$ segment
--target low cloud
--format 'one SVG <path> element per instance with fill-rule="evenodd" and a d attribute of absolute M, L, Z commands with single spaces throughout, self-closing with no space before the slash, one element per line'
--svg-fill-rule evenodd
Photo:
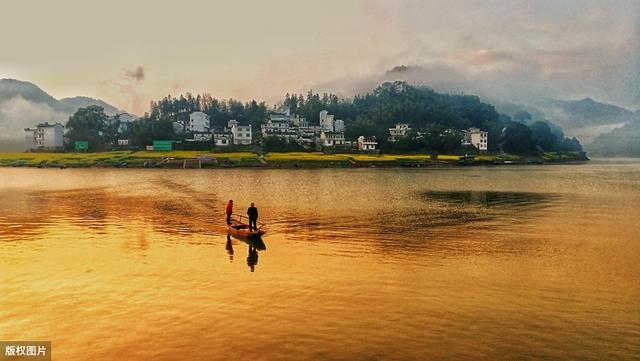
<path fill-rule="evenodd" d="M 459 49 L 419 59 L 403 64 L 401 59 L 394 57 L 396 63 L 370 74 L 355 78 L 342 78 L 317 84 L 314 89 L 334 92 L 346 96 L 365 93 L 385 81 L 403 80 L 414 84 L 429 86 L 440 92 L 461 92 L 478 95 L 487 100 L 531 104 L 547 98 L 578 99 L 589 97 L 635 109 L 640 108 L 640 96 L 637 84 L 637 65 L 631 61 L 638 53 L 636 44 L 628 43 L 607 46 L 572 48 L 558 50 L 528 49 Z"/>
<path fill-rule="evenodd" d="M 68 118 L 68 114 L 55 110 L 45 103 L 36 103 L 25 100 L 21 95 L 7 100 L 0 102 L 0 151 L 22 151 L 26 149 L 24 128 L 32 127 L 36 124 L 44 122 L 54 123 L 57 122 L 65 123 Z"/>
<path fill-rule="evenodd" d="M 124 71 L 127 78 L 134 80 L 138 82 L 143 81 L 145 78 L 145 72 L 143 67 L 142 66 L 138 66 L 135 70 L 129 70 L 125 69 Z"/>

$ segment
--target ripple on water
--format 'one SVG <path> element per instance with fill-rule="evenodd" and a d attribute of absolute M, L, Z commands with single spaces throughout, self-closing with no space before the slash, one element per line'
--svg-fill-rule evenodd
<path fill-rule="evenodd" d="M 634 190 L 616 181 L 600 187 L 560 167 L 540 175 L 527 170 L 476 169 L 455 171 L 347 170 L 279 171 L 227 170 L 220 172 L 95 171 L 110 177 L 91 177 L 96 184 L 64 189 L 55 182 L 76 184 L 75 171 L 63 173 L 64 180 L 50 179 L 48 191 L 15 188 L 0 206 L 2 332 L 14 338 L 46 335 L 55 342 L 61 360 L 113 359 L 113 355 L 127 355 L 132 359 L 170 360 L 188 354 L 190 360 L 231 359 L 512 359 L 525 358 L 632 359 L 640 354 L 637 273 L 637 194 L 620 196 L 610 190 Z M 256 199 L 268 230 L 263 246 L 227 239 L 222 213 L 225 201 L 232 197 L 241 206 Z M 259 260 L 250 250 L 260 249 Z M 586 190 L 603 190 L 594 196 Z"/>

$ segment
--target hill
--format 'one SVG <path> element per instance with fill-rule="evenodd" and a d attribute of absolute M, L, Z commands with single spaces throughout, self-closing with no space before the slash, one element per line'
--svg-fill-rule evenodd
<path fill-rule="evenodd" d="M 74 113 L 79 107 L 85 107 L 89 105 L 98 105 L 103 107 L 108 115 L 118 113 L 118 109 L 101 100 L 84 97 L 75 97 L 58 100 L 33 83 L 12 79 L 0 79 L 0 151 L 19 151 L 24 150 L 24 128 L 43 122 L 60 122 L 65 123 L 70 115 Z"/>
<path fill-rule="evenodd" d="M 88 106 L 93 105 L 101 106 L 104 110 L 107 115 L 113 115 L 123 112 L 115 107 L 101 100 L 83 96 L 75 96 L 77 97 L 64 98 L 60 99 L 60 103 L 64 104 L 67 107 L 74 110 L 79 108 Z"/>
<path fill-rule="evenodd" d="M 615 129 L 608 133 L 602 134 L 595 138 L 593 142 L 589 147 L 589 151 L 595 155 L 604 156 L 617 156 L 640 157 L 640 122 L 633 122 L 622 127 Z"/>

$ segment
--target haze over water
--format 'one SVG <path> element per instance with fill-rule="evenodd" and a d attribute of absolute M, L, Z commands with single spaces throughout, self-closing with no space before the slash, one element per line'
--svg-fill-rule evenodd
<path fill-rule="evenodd" d="M 333 169 L 299 170 L 262 169 L 184 170 L 78 169 L 0 169 L 0 340 L 52 340 L 54 360 L 176 360 L 249 359 L 287 360 L 456 359 L 505 359 L 538 358 L 565 359 L 636 359 L 640 357 L 640 160 L 596 160 L 583 165 L 480 167 L 449 169 Z M 262 245 L 227 238 L 223 215 L 225 202 L 231 197 L 242 214 L 251 201 L 256 203 L 267 232 Z"/>

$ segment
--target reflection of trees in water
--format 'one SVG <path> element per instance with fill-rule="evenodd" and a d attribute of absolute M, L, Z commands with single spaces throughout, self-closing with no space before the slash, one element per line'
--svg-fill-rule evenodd
<path fill-rule="evenodd" d="M 283 220 L 277 227 L 281 233 L 286 233 L 288 238 L 307 241 L 330 242 L 349 244 L 360 248 L 368 245 L 378 252 L 397 254 L 430 249 L 455 253 L 468 251 L 470 243 L 474 243 L 473 249 L 479 252 L 517 252 L 532 245 L 523 241 L 518 244 L 499 244 L 494 242 L 515 228 L 525 227 L 527 222 L 543 214 L 539 211 L 551 206 L 558 200 L 559 196 L 552 194 L 517 192 L 465 192 L 427 192 L 419 195 L 422 206 L 417 206 L 396 208 L 383 206 L 374 210 L 363 209 L 360 213 L 344 215 L 337 210 L 334 214 L 321 214 L 311 213 Z"/>
<path fill-rule="evenodd" d="M 547 205 L 557 197 L 556 195 L 544 193 L 520 192 L 475 191 L 443 191 L 439 192 L 431 191 L 423 194 L 423 198 L 427 203 L 432 201 L 450 204 L 462 204 L 490 208 L 495 208 L 502 211 L 510 211 L 516 209 L 522 209 L 538 207 Z"/>

